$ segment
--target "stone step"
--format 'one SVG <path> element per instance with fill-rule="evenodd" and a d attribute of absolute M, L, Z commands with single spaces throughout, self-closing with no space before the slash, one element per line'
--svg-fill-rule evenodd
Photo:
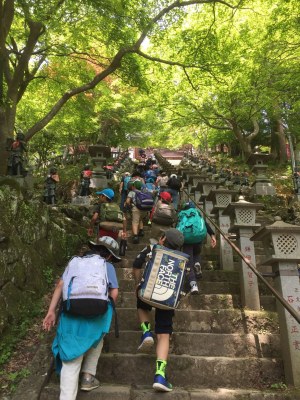
<path fill-rule="evenodd" d="M 201 357 L 197 356 L 181 355 L 176 355 L 170 354 L 168 364 L 168 375 L 171 382 L 175 386 L 200 388 L 202 387 L 217 388 L 221 387 L 234 388 L 259 388 L 266 387 L 276 382 L 284 382 L 282 361 L 277 359 L 257 358 Z M 138 354 L 108 354 L 102 353 L 98 366 L 97 377 L 106 383 L 131 384 L 142 384 L 151 385 L 153 379 L 155 364 L 155 355 Z"/>
<path fill-rule="evenodd" d="M 202 294 L 195 296 L 188 295 L 182 298 L 180 302 L 179 309 L 188 309 L 205 310 L 218 309 L 237 308 L 241 308 L 241 304 L 240 295 L 225 294 Z M 133 292 L 120 291 L 118 296 L 117 307 L 123 307 L 128 308 L 136 306 L 136 298 Z M 276 302 L 274 296 L 261 296 L 260 298 L 261 308 L 262 310 L 276 312 Z M 200 282 L 200 288 L 201 286 L 201 280 Z"/>
<path fill-rule="evenodd" d="M 240 287 L 239 283 L 229 282 L 207 282 L 203 280 L 198 282 L 199 284 L 199 289 L 202 294 L 231 294 L 240 295 Z M 119 285 L 120 291 L 131 292 L 135 292 L 135 285 L 133 280 L 123 279 L 119 279 Z"/>
<path fill-rule="evenodd" d="M 77 400 L 106 400 L 153 400 L 162 397 L 171 400 L 300 400 L 300 392 L 295 390 L 291 391 L 262 391 L 256 390 L 219 388 L 217 389 L 194 389 L 186 390 L 176 387 L 172 392 L 159 394 L 154 392 L 151 385 L 147 386 L 140 386 L 101 384 L 100 387 L 88 393 L 78 391 Z M 59 397 L 59 388 L 58 384 L 50 383 L 43 390 L 39 400 L 57 400 Z"/>
<path fill-rule="evenodd" d="M 187 310 L 181 309 L 175 311 L 174 326 L 174 331 L 187 332 L 216 333 L 248 333 L 259 334 L 263 328 L 264 333 L 278 333 L 279 331 L 277 314 L 272 312 L 250 311 L 246 311 L 235 309 L 205 310 Z M 120 330 L 138 330 L 137 312 L 135 308 L 118 308 L 117 312 Z"/>
<path fill-rule="evenodd" d="M 180 302 L 179 309 L 187 309 L 204 310 L 219 309 L 236 308 L 240 308 L 241 305 L 240 300 L 240 296 L 236 295 L 226 294 L 202 294 L 195 296 L 188 295 L 182 298 Z M 124 292 L 120 291 L 117 303 L 117 307 L 136 307 L 136 295 L 132 292 Z"/>
<path fill-rule="evenodd" d="M 231 271 L 225 271 L 221 270 L 213 271 L 203 270 L 203 275 L 199 282 L 235 282 L 235 283 L 239 282 L 239 275 L 237 272 Z M 125 267 L 119 268 L 117 264 L 116 267 L 116 271 L 118 279 L 133 279 L 132 271 L 132 267 Z"/>
<path fill-rule="evenodd" d="M 280 355 L 280 339 L 278 334 L 243 334 L 201 333 L 174 332 L 171 338 L 170 347 L 170 354 L 180 355 L 181 354 L 188 354 L 192 356 L 223 357 L 235 357 L 239 358 L 244 357 L 275 358 Z M 140 343 L 141 331 L 121 331 L 119 339 L 115 337 L 114 332 L 110 332 L 105 338 L 104 352 L 112 353 L 127 353 L 136 354 Z M 155 346 L 153 346 L 153 355 L 155 351 Z"/>

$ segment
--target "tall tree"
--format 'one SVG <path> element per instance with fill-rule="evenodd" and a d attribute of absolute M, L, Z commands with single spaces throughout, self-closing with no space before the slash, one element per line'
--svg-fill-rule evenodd
<path fill-rule="evenodd" d="M 68 79 L 67 88 L 48 109 L 45 114 L 26 131 L 27 141 L 43 129 L 72 97 L 95 88 L 100 83 L 119 68 L 124 74 L 136 76 L 132 68 L 138 66 L 134 54 L 143 57 L 148 57 L 139 50 L 146 37 L 158 31 L 166 30 L 179 21 L 190 7 L 198 5 L 202 7 L 209 5 L 228 7 L 233 10 L 241 6 L 242 0 L 192 0 L 167 2 L 158 0 L 146 2 L 142 1 L 112 2 L 108 0 L 94 0 L 78 2 L 70 0 L 0 0 L 0 175 L 5 172 L 7 154 L 5 150 L 6 139 L 12 136 L 16 118 L 18 105 L 33 79 L 49 77 L 51 69 L 50 63 L 47 76 L 42 74 L 46 72 L 45 65 L 55 57 L 68 57 L 69 61 L 79 60 L 96 64 L 97 70 L 90 79 L 75 83 Z M 84 31 L 78 31 L 78 27 Z"/>

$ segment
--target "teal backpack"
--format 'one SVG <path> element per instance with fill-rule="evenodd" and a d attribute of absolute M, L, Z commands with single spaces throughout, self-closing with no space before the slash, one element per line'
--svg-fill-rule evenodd
<path fill-rule="evenodd" d="M 207 233 L 207 229 L 204 220 L 197 209 L 193 208 L 188 208 L 190 209 L 182 210 L 178 215 L 178 220 L 176 228 L 183 233 L 184 237 L 184 244 L 190 244 L 199 243 L 203 241 L 206 237 Z"/>

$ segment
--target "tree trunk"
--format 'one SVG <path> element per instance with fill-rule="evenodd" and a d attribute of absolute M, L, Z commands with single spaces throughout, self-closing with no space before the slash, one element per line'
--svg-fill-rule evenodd
<path fill-rule="evenodd" d="M 272 159 L 276 162 L 279 158 L 278 148 L 278 144 L 277 127 L 278 129 L 277 123 L 277 119 L 271 118 L 271 133 L 270 154 L 272 155 Z"/>
<path fill-rule="evenodd" d="M 8 133 L 10 133 L 10 132 L 8 128 L 6 118 L 6 114 L 2 107 L 1 109 L 0 107 L 0 176 L 6 175 L 7 171 L 7 165 L 9 153 L 7 150 L 7 139 L 11 138 L 14 136 Z"/>
<path fill-rule="evenodd" d="M 250 136 L 248 137 L 243 135 L 240 129 L 237 125 L 233 125 L 233 132 L 239 143 L 242 155 L 242 159 L 245 160 L 247 160 L 251 154 L 252 152 L 251 141 Z"/>
<path fill-rule="evenodd" d="M 280 119 L 277 120 L 278 130 L 278 139 L 279 159 L 279 163 L 282 164 L 286 163 L 287 161 L 286 142 L 286 140 L 284 128 L 281 117 Z"/>
<path fill-rule="evenodd" d="M 273 161 L 274 160 L 279 162 L 279 164 L 283 164 L 287 162 L 286 141 L 284 126 L 281 118 L 277 118 L 273 120 L 272 119 L 271 128 L 271 153 L 273 157 Z"/>

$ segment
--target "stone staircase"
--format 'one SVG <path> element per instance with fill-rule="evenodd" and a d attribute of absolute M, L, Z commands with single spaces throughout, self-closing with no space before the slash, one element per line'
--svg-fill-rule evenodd
<path fill-rule="evenodd" d="M 147 400 L 161 397 L 182 400 L 231 400 L 235 399 L 244 400 L 293 400 L 300 399 L 299 392 L 269 390 L 275 386 L 281 387 L 284 380 L 284 374 L 280 351 L 278 321 L 271 302 L 261 300 L 265 310 L 259 312 L 240 309 L 240 294 L 238 273 L 218 270 L 203 270 L 203 279 L 199 281 L 201 292 L 199 296 L 187 296 L 183 299 L 180 309 L 176 310 L 174 322 L 174 333 L 171 340 L 171 348 L 167 370 L 170 381 L 176 387 L 172 393 L 155 393 L 152 388 L 155 364 L 155 351 L 151 354 L 138 354 L 137 349 L 141 334 L 137 317 L 135 296 L 131 268 L 132 262 L 138 252 L 147 244 L 149 238 L 146 234 L 140 244 L 134 245 L 129 241 L 126 257 L 116 266 L 120 289 L 117 307 L 120 333 L 120 337 L 116 339 L 113 330 L 106 338 L 103 352 L 99 360 L 97 376 L 102 383 L 101 387 L 89 393 L 78 393 L 78 399 Z M 59 399 L 59 382 L 54 372 L 40 394 L 40 400 Z"/>

